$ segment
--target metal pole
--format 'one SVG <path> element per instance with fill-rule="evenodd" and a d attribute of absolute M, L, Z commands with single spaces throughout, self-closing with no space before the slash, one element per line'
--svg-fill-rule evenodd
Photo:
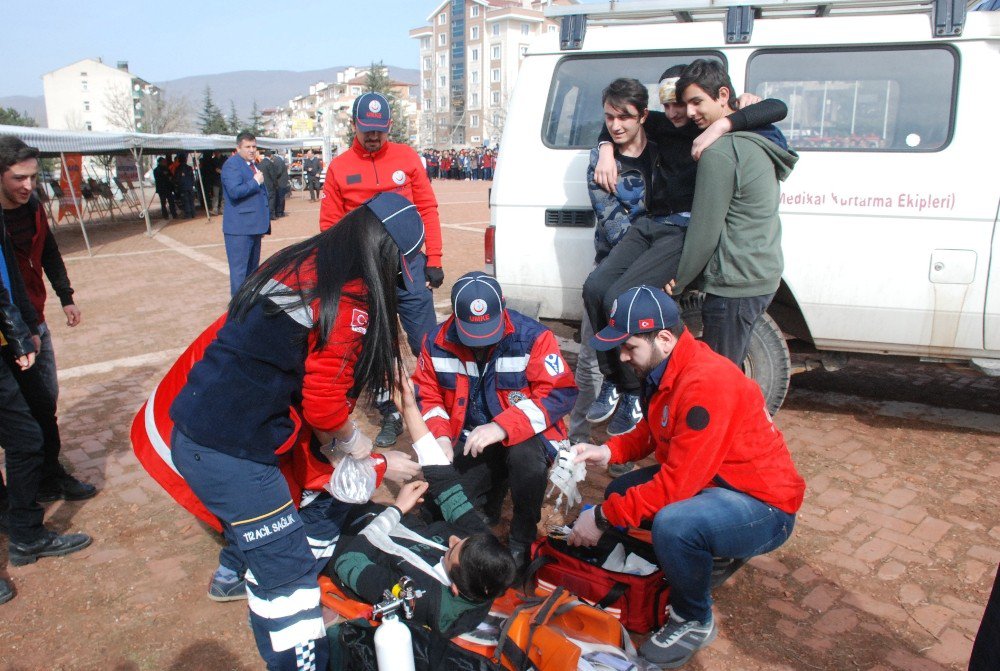
<path fill-rule="evenodd" d="M 194 153 L 194 162 L 197 172 L 205 209 L 207 220 L 206 224 L 211 222 L 211 216 L 210 212 L 201 169 L 197 150 Z"/>
<path fill-rule="evenodd" d="M 147 202 L 145 198 L 144 185 L 144 174 L 142 170 L 142 165 L 141 161 L 142 155 L 142 147 L 137 151 L 134 146 L 131 151 L 137 166 L 139 185 L 143 208 L 142 212 L 145 222 L 147 230 L 147 236 L 152 237 L 153 233 L 148 210 L 151 201 Z"/>
<path fill-rule="evenodd" d="M 81 228 L 86 247 L 88 252 L 88 256 L 93 256 L 91 248 L 83 219 L 82 212 L 73 187 L 72 180 L 67 170 L 64 151 L 60 153 L 62 171 L 66 174 L 67 182 Z M 82 160 L 81 167 L 82 169 Z M 82 170 L 81 177 L 82 179 Z"/>

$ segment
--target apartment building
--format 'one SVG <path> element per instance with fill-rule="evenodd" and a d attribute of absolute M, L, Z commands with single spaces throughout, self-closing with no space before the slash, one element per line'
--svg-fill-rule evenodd
<path fill-rule="evenodd" d="M 419 41 L 421 90 L 418 132 L 421 146 L 440 148 L 460 146 L 492 146 L 499 143 L 509 100 L 521 61 L 532 39 L 544 33 L 558 31 L 558 23 L 544 19 L 543 9 L 550 4 L 577 4 L 575 0 L 443 0 L 427 18 L 428 25 L 410 30 L 410 37 Z"/>
<path fill-rule="evenodd" d="M 59 129 L 115 132 L 125 130 L 143 131 L 144 106 L 151 97 L 160 95 L 160 89 L 128 71 L 128 61 L 119 61 L 115 67 L 104 64 L 101 58 L 81 60 L 43 75 L 43 83 L 47 122 L 48 128 Z"/>

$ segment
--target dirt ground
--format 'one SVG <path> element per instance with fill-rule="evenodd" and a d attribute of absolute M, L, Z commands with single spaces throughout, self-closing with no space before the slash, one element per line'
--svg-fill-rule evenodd
<path fill-rule="evenodd" d="M 775 418 L 809 487 L 794 535 L 780 550 L 758 558 L 715 593 L 720 637 L 687 666 L 700 670 L 847 669 L 916 671 L 964 668 L 1000 558 L 1000 517 L 996 504 L 996 483 L 1000 473 L 1000 382 L 961 368 L 897 362 L 859 362 L 834 373 L 818 371 L 795 376 L 786 404 Z M 94 536 L 93 546 L 77 554 L 20 568 L 8 566 L 5 543 L 0 544 L 0 575 L 16 585 L 17 599 L 0 607 L 0 670 L 261 669 L 243 602 L 217 604 L 206 599 L 206 586 L 217 559 L 218 541 L 149 479 L 131 452 L 129 430 L 135 412 L 180 351 L 226 307 L 228 278 L 219 219 L 169 223 L 150 239 L 136 219 L 90 227 L 94 255 L 88 258 L 79 229 L 62 224 L 57 231 L 84 321 L 74 330 L 59 321 L 57 304 L 51 297 L 49 314 L 61 373 L 60 419 L 65 463 L 78 475 L 100 486 L 100 495 L 89 501 L 47 505 L 47 524 L 60 531 L 83 530 Z M 482 265 L 482 230 L 487 224 L 486 183 L 435 182 L 444 226 L 446 285 L 435 296 L 444 313 L 451 280 Z M 263 245 L 265 255 L 316 232 L 318 207 L 297 193 Z M 571 327 L 554 324 L 571 364 L 575 359 Z M 593 473 L 584 497 L 595 501 L 609 478 Z"/>

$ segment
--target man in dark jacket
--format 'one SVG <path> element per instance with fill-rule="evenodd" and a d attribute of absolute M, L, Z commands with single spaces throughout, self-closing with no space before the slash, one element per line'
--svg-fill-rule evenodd
<path fill-rule="evenodd" d="M 169 167 L 169 161 L 164 157 L 157 158 L 157 165 L 153 172 L 155 187 L 156 192 L 159 196 L 161 204 L 161 213 L 163 219 L 176 218 L 177 214 L 176 202 L 174 196 L 174 189 L 172 177 Z"/>
<path fill-rule="evenodd" d="M 59 462 L 61 443 L 56 416 L 58 385 L 52 337 L 44 316 L 46 293 L 43 271 L 59 298 L 69 326 L 74 328 L 81 322 L 81 314 L 73 299 L 73 291 L 58 246 L 50 231 L 45 211 L 34 194 L 38 171 L 38 151 L 14 136 L 2 136 L 0 140 L 0 201 L 21 276 L 35 315 L 28 324 L 37 331 L 40 341 L 35 365 L 29 370 L 14 372 L 24 397 L 43 434 L 45 458 L 38 500 L 42 503 L 59 499 L 80 500 L 96 495 L 96 487 L 73 478 Z"/>
<path fill-rule="evenodd" d="M 92 539 L 85 534 L 58 534 L 43 527 L 44 511 L 36 501 L 43 460 L 41 433 L 14 377 L 14 371 L 27 371 L 33 366 L 37 349 L 36 334 L 29 327 L 21 312 L 33 323 L 36 319 L 33 308 L 28 300 L 9 241 L 3 219 L 0 213 L 0 333 L 6 343 L 3 347 L 3 361 L 0 365 L 0 445 L 4 450 L 9 486 L 0 491 L 0 530 L 8 534 L 8 557 L 11 565 L 18 566 L 32 563 L 45 556 L 63 556 L 87 547 Z M 13 593 L 7 581 L 0 580 L 0 604 L 13 599 Z"/>
<path fill-rule="evenodd" d="M 194 189 L 195 179 L 193 168 L 187 163 L 187 154 L 178 154 L 178 165 L 174 173 L 174 180 L 181 206 L 183 207 L 186 218 L 190 219 L 194 218 Z"/>
<path fill-rule="evenodd" d="M 272 168 L 274 174 L 275 188 L 274 217 L 279 218 L 285 216 L 285 202 L 286 196 L 289 191 L 289 174 L 287 165 L 285 161 L 279 153 L 275 153 L 270 157 Z"/>
<path fill-rule="evenodd" d="M 315 156 L 314 151 L 309 149 L 303 162 L 303 168 L 306 180 L 306 187 L 309 191 L 310 195 L 310 203 L 319 200 L 320 185 L 319 178 L 323 165 L 322 159 Z"/>

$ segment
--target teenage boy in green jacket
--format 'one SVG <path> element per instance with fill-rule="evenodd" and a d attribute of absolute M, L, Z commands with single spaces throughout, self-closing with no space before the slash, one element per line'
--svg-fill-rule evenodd
<path fill-rule="evenodd" d="M 751 332 L 756 321 L 770 303 L 779 285 L 783 267 L 780 220 L 778 215 L 779 182 L 786 179 L 798 159 L 794 151 L 783 148 L 760 133 L 736 132 L 722 137 L 703 152 L 699 161 L 691 219 L 672 292 L 675 296 L 701 277 L 699 285 L 706 293 L 702 311 L 704 329 L 702 339 L 715 351 L 741 366 L 746 356 Z M 724 67 L 719 62 L 698 59 L 686 68 L 676 85 L 678 97 L 686 103 L 688 115 L 700 129 L 705 129 L 715 121 L 734 112 L 733 86 Z"/>

